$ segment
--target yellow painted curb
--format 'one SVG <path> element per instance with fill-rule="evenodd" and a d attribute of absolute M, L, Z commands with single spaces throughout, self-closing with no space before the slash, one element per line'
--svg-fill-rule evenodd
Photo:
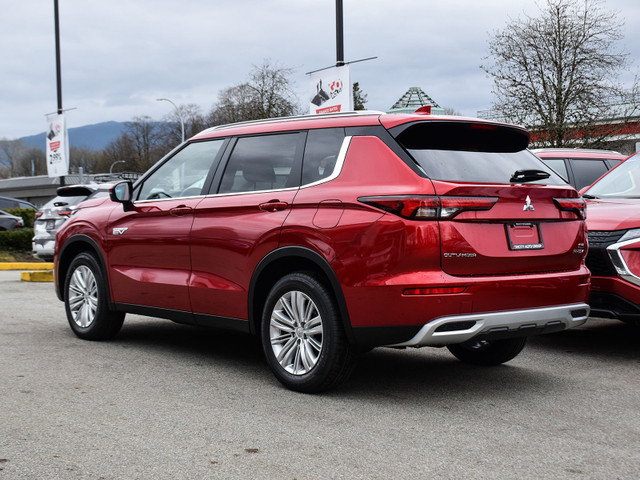
<path fill-rule="evenodd" d="M 25 271 L 21 272 L 21 280 L 31 282 L 53 282 L 53 273 L 52 269 L 47 271 Z"/>
<path fill-rule="evenodd" d="M 0 262 L 0 270 L 53 270 L 53 263 L 49 262 Z"/>

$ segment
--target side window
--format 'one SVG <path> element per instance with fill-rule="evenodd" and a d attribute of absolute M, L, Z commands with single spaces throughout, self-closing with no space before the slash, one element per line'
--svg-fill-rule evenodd
<path fill-rule="evenodd" d="M 576 183 L 575 188 L 578 189 L 590 185 L 601 176 L 609 170 L 603 160 L 571 159 L 571 167 L 573 171 Z"/>
<path fill-rule="evenodd" d="M 622 160 L 611 159 L 607 159 L 606 162 L 608 166 L 609 170 L 610 169 L 614 167 L 619 164 Z"/>
<path fill-rule="evenodd" d="M 300 186 L 300 158 L 299 147 L 302 133 L 292 133 L 239 138 L 231 154 L 221 181 L 219 193 L 232 193 L 271 190 Z"/>
<path fill-rule="evenodd" d="M 561 176 L 565 181 L 569 181 L 567 169 L 564 159 L 554 159 L 546 158 L 541 160 Z"/>
<path fill-rule="evenodd" d="M 224 140 L 211 141 L 191 143 L 178 152 L 163 164 L 145 180 L 138 196 L 138 200 L 156 199 L 195 196 L 200 195 L 206 179 L 213 163 L 222 145 Z"/>
<path fill-rule="evenodd" d="M 304 156 L 303 164 L 302 183 L 303 185 L 315 182 L 331 175 L 334 169 L 339 152 L 345 136 L 345 130 L 342 128 L 310 130 L 308 133 Z"/>

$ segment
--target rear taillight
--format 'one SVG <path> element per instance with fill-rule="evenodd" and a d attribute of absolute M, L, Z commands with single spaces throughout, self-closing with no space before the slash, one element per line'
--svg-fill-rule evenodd
<path fill-rule="evenodd" d="M 72 215 L 73 211 L 71 210 L 62 210 L 57 212 L 59 216 L 64 216 L 68 217 Z"/>
<path fill-rule="evenodd" d="M 581 198 L 553 198 L 553 200 L 556 204 L 560 210 L 573 212 L 581 219 L 586 219 L 586 205 L 585 201 Z"/>
<path fill-rule="evenodd" d="M 35 214 L 35 218 L 40 218 L 43 214 L 43 212 L 38 212 Z"/>
<path fill-rule="evenodd" d="M 489 210 L 497 203 L 498 197 L 474 197 L 452 196 L 373 196 L 371 197 L 359 197 L 359 201 L 366 204 L 386 211 L 407 219 L 418 220 L 448 220 L 465 211 L 484 211 Z"/>

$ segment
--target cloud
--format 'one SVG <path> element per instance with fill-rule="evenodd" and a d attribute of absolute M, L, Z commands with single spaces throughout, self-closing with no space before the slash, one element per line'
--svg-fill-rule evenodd
<path fill-rule="evenodd" d="M 168 104 L 154 101 L 159 97 L 170 98 L 177 103 L 195 103 L 207 111 L 215 101 L 219 90 L 245 80 L 252 66 L 261 64 L 264 58 L 296 70 L 294 79 L 300 99 L 306 98 L 307 82 L 306 72 L 335 64 L 335 2 L 331 0 L 237 0 L 230 2 L 191 0 L 112 0 L 108 2 L 60 1 L 63 101 L 64 108 L 77 108 L 68 114 L 69 127 L 112 120 L 125 121 L 142 114 L 159 119 L 168 113 Z M 350 61 L 377 55 L 379 59 L 352 64 L 352 77 L 369 97 L 368 109 L 387 110 L 410 86 L 418 86 L 442 105 L 452 107 L 470 116 L 491 106 L 491 83 L 479 67 L 486 52 L 488 33 L 499 29 L 510 19 L 533 7 L 528 0 L 421 2 L 413 0 L 344 0 L 345 58 Z M 3 5 L 3 28 L 0 32 L 0 84 L 0 137 L 14 138 L 44 130 L 44 114 L 56 110 L 55 64 L 52 4 L 36 0 L 24 0 Z M 605 7 L 621 11 L 626 21 L 625 42 L 637 66 L 640 55 L 640 35 L 637 31 L 640 9 L 636 0 L 609 0 Z"/>

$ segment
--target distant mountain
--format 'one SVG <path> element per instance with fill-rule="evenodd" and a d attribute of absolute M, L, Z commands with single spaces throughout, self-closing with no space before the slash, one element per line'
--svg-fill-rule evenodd
<path fill-rule="evenodd" d="M 126 126 L 126 122 L 120 122 L 111 121 L 101 123 L 68 129 L 69 139 L 69 143 L 71 147 L 87 148 L 93 150 L 102 150 L 111 142 L 121 136 Z M 45 140 L 45 132 L 30 136 L 23 137 L 20 139 L 26 146 L 37 147 L 44 151 L 46 143 Z"/>

